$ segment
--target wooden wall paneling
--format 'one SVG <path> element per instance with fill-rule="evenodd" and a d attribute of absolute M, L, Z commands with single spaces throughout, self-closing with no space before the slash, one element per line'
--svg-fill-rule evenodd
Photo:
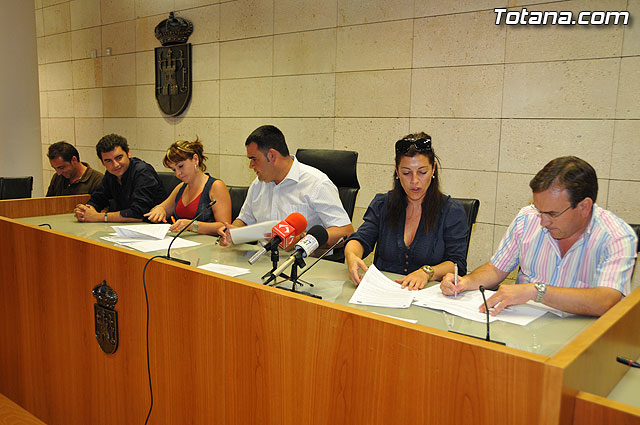
<path fill-rule="evenodd" d="M 583 392 L 579 392 L 576 397 L 574 419 L 573 425 L 637 425 L 640 421 L 640 408 L 613 401 L 599 396 Z"/>
<path fill-rule="evenodd" d="M 19 199 L 13 200 L 0 200 L 0 216 L 14 218 L 28 217 L 72 213 L 76 205 L 80 203 L 85 203 L 90 199 L 90 195 L 74 195 L 70 196 Z"/>
<path fill-rule="evenodd" d="M 475 423 L 480 424 L 525 424 L 554 423 L 540 417 L 543 388 L 555 385 L 545 381 L 545 357 L 496 346 L 470 338 L 460 337 L 414 325 L 405 325 L 379 316 L 283 293 L 245 285 L 229 285 L 226 295 L 227 424 L 259 423 L 264 424 L 440 423 L 445 424 Z M 561 386 L 560 374 L 556 374 L 555 391 L 559 398 Z M 252 408 L 246 409 L 247 400 L 252 400 Z M 558 410 L 552 414 L 557 424 Z"/>

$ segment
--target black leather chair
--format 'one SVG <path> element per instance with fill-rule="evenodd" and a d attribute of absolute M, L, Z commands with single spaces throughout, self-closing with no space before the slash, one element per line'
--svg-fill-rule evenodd
<path fill-rule="evenodd" d="M 638 237 L 637 248 L 637 252 L 640 252 L 640 224 L 630 224 L 630 225 L 636 233 L 637 237 Z"/>
<path fill-rule="evenodd" d="M 322 149 L 297 149 L 296 156 L 300 162 L 314 167 L 325 173 L 338 189 L 340 198 L 344 208 L 351 220 L 354 212 L 357 194 L 360 188 L 356 172 L 358 153 L 353 151 L 334 150 Z"/>
<path fill-rule="evenodd" d="M 467 258 L 469 249 L 472 227 L 476 220 L 478 214 L 480 203 L 479 199 L 457 198 L 453 198 L 461 203 L 465 210 L 467 217 L 467 222 L 469 230 L 466 243 L 466 251 L 465 258 Z"/>
<path fill-rule="evenodd" d="M 238 216 L 243 205 L 245 201 L 248 190 L 248 186 L 227 186 L 230 194 L 232 205 L 232 220 L 235 220 Z"/>
<path fill-rule="evenodd" d="M 358 153 L 354 151 L 335 150 L 325 149 L 298 149 L 296 153 L 296 157 L 300 162 L 316 168 L 325 173 L 338 189 L 341 202 L 351 221 L 352 220 L 357 196 L 360 186 L 357 177 L 357 163 Z M 333 250 L 333 254 L 323 258 L 333 261 L 340 262 L 344 262 L 344 247 Z"/>
<path fill-rule="evenodd" d="M 170 195 L 173 189 L 182 181 L 176 177 L 175 177 L 174 173 L 170 172 L 158 172 L 159 179 L 165 190 L 167 194 L 167 196 Z"/>
<path fill-rule="evenodd" d="M 32 175 L 27 177 L 0 177 L 0 199 L 11 199 L 30 198 L 32 194 L 33 183 L 33 179 Z"/>

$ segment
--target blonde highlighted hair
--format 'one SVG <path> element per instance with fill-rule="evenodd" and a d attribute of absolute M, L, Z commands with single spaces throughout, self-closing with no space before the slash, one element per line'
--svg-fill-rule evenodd
<path fill-rule="evenodd" d="M 206 167 L 205 160 L 208 158 L 203 154 L 204 147 L 196 135 L 196 140 L 192 142 L 190 141 L 180 140 L 175 142 L 168 148 L 163 161 L 163 165 L 168 168 L 170 168 L 169 164 L 173 163 L 174 164 L 189 159 L 193 159 L 194 154 L 198 156 L 198 167 L 202 172 L 206 171 Z"/>

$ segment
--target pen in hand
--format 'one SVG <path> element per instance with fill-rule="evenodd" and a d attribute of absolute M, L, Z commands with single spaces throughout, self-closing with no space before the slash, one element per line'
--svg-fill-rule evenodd
<path fill-rule="evenodd" d="M 454 268 L 454 298 L 457 298 L 457 294 L 458 276 L 458 267 L 457 263 L 455 263 Z"/>

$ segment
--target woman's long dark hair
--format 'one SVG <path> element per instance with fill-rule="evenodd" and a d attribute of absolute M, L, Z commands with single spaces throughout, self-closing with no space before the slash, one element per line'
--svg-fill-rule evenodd
<path fill-rule="evenodd" d="M 435 226 L 437 217 L 440 210 L 443 198 L 443 194 L 440 190 L 439 176 L 440 172 L 440 161 L 433 149 L 425 151 L 419 151 L 412 145 L 405 153 L 401 154 L 396 153 L 395 159 L 394 186 L 391 192 L 391 197 L 387 209 L 387 219 L 393 228 L 397 228 L 405 223 L 400 222 L 404 216 L 408 204 L 407 197 L 397 174 L 397 170 L 402 157 L 412 157 L 418 154 L 424 155 L 428 158 L 431 165 L 436 167 L 428 189 L 422 202 L 422 209 L 421 213 L 425 228 L 426 233 Z M 431 138 L 425 132 L 406 135 L 403 139 L 410 139 Z"/>

